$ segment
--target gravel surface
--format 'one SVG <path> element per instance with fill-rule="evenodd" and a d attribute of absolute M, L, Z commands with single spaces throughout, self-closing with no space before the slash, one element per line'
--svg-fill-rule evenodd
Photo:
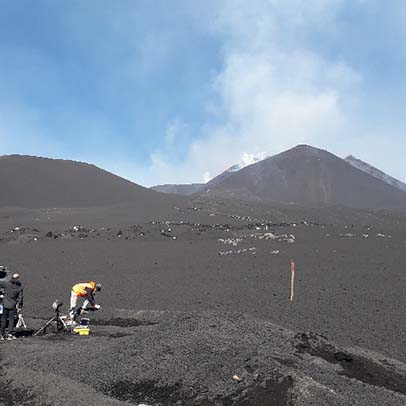
<path fill-rule="evenodd" d="M 2 344 L 3 397 L 12 399 L 22 405 L 114 404 L 181 405 L 217 405 L 264 406 L 325 404 L 332 405 L 406 405 L 406 399 L 406 366 L 399 362 L 357 349 L 342 348 L 313 333 L 295 333 L 266 321 L 239 314 L 226 313 L 130 311 L 116 309 L 114 319 L 100 319 L 88 338 L 64 334 L 22 339 Z"/>
<path fill-rule="evenodd" d="M 161 215 L 142 216 L 129 208 L 30 210 L 0 209 L 0 262 L 19 272 L 25 287 L 25 317 L 31 327 L 38 328 L 52 315 L 51 303 L 57 298 L 67 302 L 73 283 L 93 279 L 102 282 L 102 291 L 96 298 L 104 309 L 92 317 L 92 332 L 90 337 L 46 336 L 1 343 L 0 352 L 3 383 L 0 404 L 55 405 L 79 404 L 215 405 L 405 405 L 406 322 L 404 315 L 406 273 L 406 220 L 403 214 L 339 208 L 307 208 L 255 205 L 198 198 Z M 289 303 L 290 258 L 296 261 L 295 303 Z"/>

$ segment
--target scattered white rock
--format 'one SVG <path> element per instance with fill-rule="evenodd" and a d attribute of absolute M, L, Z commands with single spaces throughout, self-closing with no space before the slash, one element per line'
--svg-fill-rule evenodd
<path fill-rule="evenodd" d="M 253 254 L 257 253 L 256 252 L 256 248 L 254 247 L 250 247 L 252 248 L 244 248 L 237 250 L 222 251 L 218 251 L 218 255 L 223 256 L 233 254 L 238 254 L 250 252 Z"/>
<path fill-rule="evenodd" d="M 223 239 L 221 238 L 217 241 L 224 243 L 222 244 L 237 246 L 242 240 L 241 238 L 237 238 L 233 239 L 231 238 Z"/>

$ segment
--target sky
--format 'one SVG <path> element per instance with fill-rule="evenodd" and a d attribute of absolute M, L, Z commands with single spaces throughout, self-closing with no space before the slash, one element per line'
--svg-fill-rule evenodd
<path fill-rule="evenodd" d="M 273 155 L 299 144 L 307 144 L 327 150 L 341 157 L 351 154 L 406 182 L 404 159 L 406 144 L 406 3 L 402 0 L 252 0 L 206 0 L 202 2 L 186 0 L 69 0 L 0 0 L 0 154 L 23 154 L 88 162 L 145 186 L 168 183 L 205 182 L 232 165 L 258 156 Z"/>

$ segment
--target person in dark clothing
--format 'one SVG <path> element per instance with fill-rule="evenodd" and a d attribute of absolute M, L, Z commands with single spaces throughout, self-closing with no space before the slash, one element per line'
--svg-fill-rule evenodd
<path fill-rule="evenodd" d="M 12 276 L 11 280 L 5 281 L 0 281 L 0 287 L 4 288 L 3 308 L 3 312 L 1 320 L 0 340 L 9 339 L 15 339 L 13 334 L 15 325 L 15 320 L 17 312 L 22 309 L 23 305 L 23 287 L 19 278 L 19 274 L 15 272 Z M 8 321 L 8 333 L 6 336 L 5 332 L 7 325 Z"/>

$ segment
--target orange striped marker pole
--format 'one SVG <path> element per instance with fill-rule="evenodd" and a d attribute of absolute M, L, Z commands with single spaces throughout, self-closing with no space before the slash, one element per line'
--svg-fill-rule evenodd
<path fill-rule="evenodd" d="M 291 259 L 291 289 L 290 298 L 290 302 L 293 302 L 294 300 L 294 288 L 295 270 L 295 263 L 293 259 Z"/>

